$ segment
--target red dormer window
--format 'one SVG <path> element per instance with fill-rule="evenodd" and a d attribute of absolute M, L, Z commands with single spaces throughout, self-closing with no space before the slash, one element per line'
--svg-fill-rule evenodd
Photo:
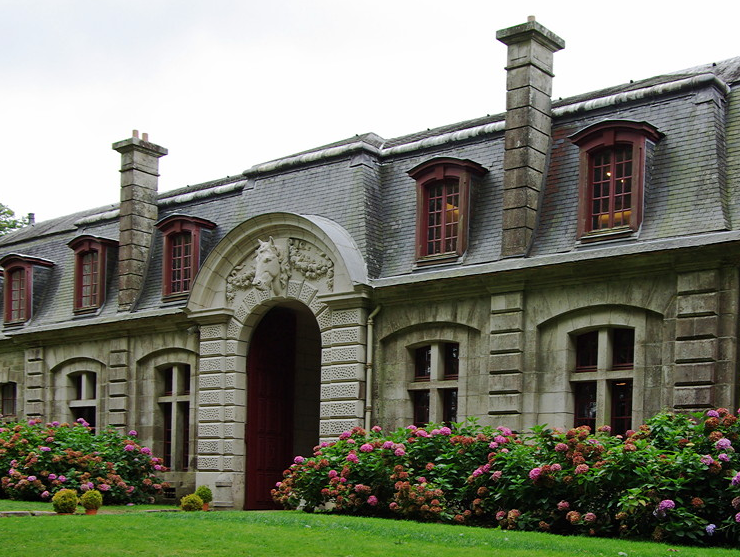
<path fill-rule="evenodd" d="M 33 266 L 50 267 L 54 266 L 53 262 L 35 257 L 16 254 L 10 254 L 0 259 L 0 264 L 3 268 L 5 285 L 4 294 L 4 321 L 6 325 L 23 323 L 31 319 L 33 292 Z"/>
<path fill-rule="evenodd" d="M 587 241 L 605 237 L 628 235 L 639 229 L 642 220 L 645 171 L 648 151 L 663 135 L 649 123 L 620 120 L 611 120 L 592 125 L 571 136 L 571 140 L 580 148 L 579 193 L 579 214 L 578 235 L 581 240 Z"/>
<path fill-rule="evenodd" d="M 215 224 L 204 219 L 179 215 L 172 215 L 159 222 L 157 226 L 164 236 L 163 265 L 163 297 L 178 297 L 187 295 L 192 287 L 192 283 L 199 267 L 201 234 L 203 229 L 209 230 L 215 228 Z"/>
<path fill-rule="evenodd" d="M 484 175 L 487 170 L 474 161 L 449 158 L 435 158 L 413 168 L 408 173 L 417 183 L 417 213 L 416 256 L 419 264 L 454 260 L 465 252 L 467 245 L 471 183 L 474 178 Z"/>
<path fill-rule="evenodd" d="M 75 286 L 74 307 L 75 313 L 83 313 L 93 311 L 101 307 L 105 301 L 107 254 L 108 247 L 117 244 L 112 240 L 85 235 L 74 239 L 68 245 L 75 251 Z"/>

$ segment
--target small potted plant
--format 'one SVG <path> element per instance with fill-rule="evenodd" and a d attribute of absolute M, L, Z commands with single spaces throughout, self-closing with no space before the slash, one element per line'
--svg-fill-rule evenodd
<path fill-rule="evenodd" d="M 199 511 L 203 509 L 203 500 L 197 495 L 193 493 L 185 496 L 181 499 L 180 504 L 180 508 L 184 511 Z"/>
<path fill-rule="evenodd" d="M 57 514 L 74 514 L 78 504 L 78 499 L 76 491 L 71 489 L 61 489 L 52 498 L 52 503 L 54 510 Z"/>
<path fill-rule="evenodd" d="M 87 491 L 81 496 L 80 500 L 82 505 L 85 509 L 85 513 L 92 515 L 97 514 L 98 509 L 102 506 L 103 500 L 102 494 L 97 490 L 92 489 Z"/>
<path fill-rule="evenodd" d="M 195 495 L 199 496 L 203 502 L 203 511 L 209 511 L 209 504 L 213 499 L 212 491 L 208 486 L 202 485 L 195 490 Z"/>

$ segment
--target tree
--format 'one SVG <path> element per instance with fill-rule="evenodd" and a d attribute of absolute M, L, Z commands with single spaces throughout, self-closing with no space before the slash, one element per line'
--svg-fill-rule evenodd
<path fill-rule="evenodd" d="M 0 204 L 0 236 L 29 224 L 27 218 L 16 218 L 13 210 L 1 203 Z"/>

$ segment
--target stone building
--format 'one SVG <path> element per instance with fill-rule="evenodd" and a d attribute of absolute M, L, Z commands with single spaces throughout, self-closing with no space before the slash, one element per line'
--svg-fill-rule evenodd
<path fill-rule="evenodd" d="M 319 438 L 330 438 L 353 426 L 379 423 L 384 427 L 476 417 L 483 423 L 525 430 L 534 425 L 610 424 L 619 433 L 663 409 L 682 411 L 738 404 L 737 354 L 740 236 L 740 58 L 550 102 L 553 54 L 564 47 L 564 41 L 532 19 L 496 35 L 508 47 L 506 112 L 390 140 L 371 133 L 252 167 L 243 174 L 158 194 L 158 161 L 168 150 L 136 135 L 112 145 L 121 155 L 121 202 L 35 224 L 0 238 L 3 304 L 0 334 L 0 392 L 4 419 L 86 420 L 98 427 L 133 428 L 172 467 L 167 476 L 180 492 L 200 483 L 213 487 L 216 507 L 263 508 L 269 505 L 269 489 L 295 454 L 308 454 Z"/>

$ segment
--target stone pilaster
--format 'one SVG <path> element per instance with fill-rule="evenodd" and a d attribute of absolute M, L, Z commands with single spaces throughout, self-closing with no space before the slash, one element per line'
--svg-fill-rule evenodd
<path fill-rule="evenodd" d="M 25 351 L 25 408 L 24 412 L 26 418 L 44 418 L 46 414 L 44 405 L 45 405 L 48 376 L 46 363 L 44 357 L 44 348 L 30 348 Z M 19 420 L 24 418 L 17 410 Z"/>
<path fill-rule="evenodd" d="M 524 303 L 522 291 L 517 291 L 492 295 L 491 300 L 489 347 L 489 371 L 490 375 L 489 392 L 489 413 L 495 426 L 502 425 L 515 430 L 521 429 L 524 409 L 524 379 L 523 368 L 524 346 Z"/>
<path fill-rule="evenodd" d="M 108 394 L 109 398 L 108 405 L 109 412 L 108 417 L 108 425 L 123 430 L 135 421 L 128 418 L 132 410 L 129 406 L 130 398 L 129 387 L 131 383 L 128 344 L 126 339 L 117 339 L 111 342 L 108 366 Z"/>

